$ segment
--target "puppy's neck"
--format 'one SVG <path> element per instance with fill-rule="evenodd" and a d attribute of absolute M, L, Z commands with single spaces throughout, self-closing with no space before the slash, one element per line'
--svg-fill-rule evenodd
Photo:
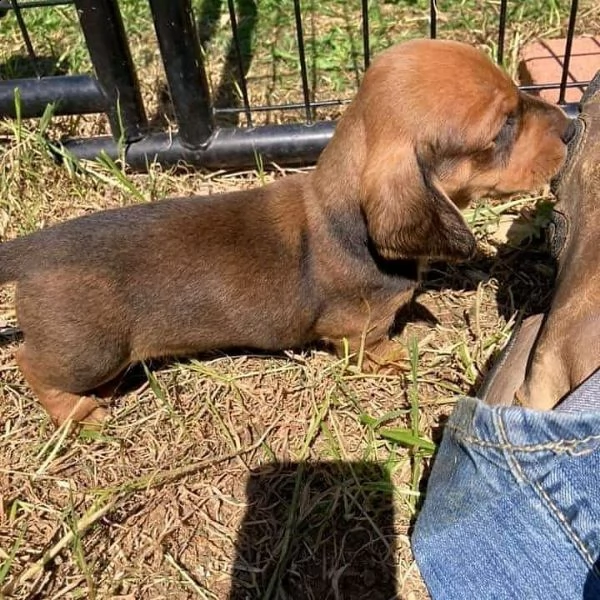
<path fill-rule="evenodd" d="M 322 153 L 318 161 L 313 180 L 314 186 L 319 198 L 321 205 L 326 212 L 354 212 L 360 210 L 360 183 L 366 155 L 364 124 L 351 104 L 338 124 L 334 136 Z"/>

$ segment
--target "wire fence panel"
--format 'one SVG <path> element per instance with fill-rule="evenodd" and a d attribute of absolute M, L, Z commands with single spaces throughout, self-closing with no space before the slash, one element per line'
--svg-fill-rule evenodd
<path fill-rule="evenodd" d="M 93 158 L 103 151 L 115 158 L 124 156 L 131 167 L 143 169 L 154 160 L 166 165 L 183 162 L 210 167 L 243 167 L 255 165 L 259 154 L 265 164 L 294 165 L 314 162 L 331 136 L 342 107 L 350 101 L 373 54 L 395 42 L 415 37 L 466 39 L 486 48 L 499 64 L 514 71 L 519 46 L 527 39 L 527 20 L 539 18 L 521 1 L 476 2 L 467 14 L 465 4 L 443 0 L 343 0 L 318 4 L 310 0 L 298 0 L 258 3 L 254 0 L 120 0 L 0 0 L 0 25 L 12 18 L 12 33 L 19 36 L 24 54 L 9 69 L 9 60 L 0 67 L 0 117 L 39 117 L 51 103 L 56 115 L 106 114 L 110 128 L 109 135 L 85 135 L 65 141 L 63 146 L 81 158 Z M 90 64 L 50 73 L 44 67 L 45 57 L 36 51 L 36 32 L 28 26 L 30 13 L 49 15 L 51 10 L 74 11 Z M 543 16 L 552 21 L 554 35 L 566 28 L 566 42 L 561 75 L 556 81 L 520 86 L 533 93 L 556 88 L 560 104 L 572 111 L 574 107 L 565 105 L 566 91 L 572 87 L 582 88 L 587 82 L 570 82 L 570 62 L 580 9 L 578 1 L 539 0 L 549 6 Z M 168 86 L 169 118 L 157 119 L 138 71 L 145 65 L 132 57 L 131 40 L 142 24 L 147 27 L 140 56 L 156 53 Z M 15 89 L 19 90 L 20 110 L 15 109 Z"/>

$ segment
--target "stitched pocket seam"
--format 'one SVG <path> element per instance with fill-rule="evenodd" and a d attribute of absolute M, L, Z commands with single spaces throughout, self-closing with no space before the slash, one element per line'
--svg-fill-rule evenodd
<path fill-rule="evenodd" d="M 465 430 L 449 423 L 446 427 L 460 435 L 460 439 L 468 443 L 479 446 L 512 452 L 532 453 L 543 451 L 552 451 L 559 454 L 565 453 L 574 456 L 580 456 L 592 452 L 595 448 L 580 448 L 580 446 L 585 445 L 591 442 L 600 442 L 600 435 L 592 435 L 582 438 L 561 440 L 554 442 L 550 442 L 539 444 L 516 445 L 508 442 L 507 438 L 502 442 L 495 442 L 481 439 L 471 435 Z M 502 427 L 500 419 L 498 425 Z"/>
<path fill-rule="evenodd" d="M 595 560 L 583 541 L 570 524 L 561 509 L 555 504 L 539 482 L 534 481 L 527 477 L 522 467 L 514 453 L 519 452 L 518 447 L 507 444 L 508 438 L 502 419 L 498 418 L 498 430 L 501 437 L 507 450 L 507 458 L 517 473 L 515 473 L 520 480 L 529 484 L 566 534 L 568 539 L 573 545 L 582 557 L 596 577 L 600 577 L 600 571 L 595 565 Z M 591 436 L 579 441 L 583 442 L 592 439 L 600 438 L 600 436 Z"/>

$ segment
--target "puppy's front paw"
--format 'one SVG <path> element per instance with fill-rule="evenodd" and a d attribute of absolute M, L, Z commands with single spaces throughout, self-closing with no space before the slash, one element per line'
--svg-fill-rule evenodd
<path fill-rule="evenodd" d="M 493 258 L 498 255 L 498 248 L 486 241 L 482 240 L 477 240 L 476 252 L 475 257 L 484 259 Z"/>
<path fill-rule="evenodd" d="M 387 375 L 396 375 L 404 371 L 408 370 L 408 354 L 406 348 L 400 344 L 390 340 L 372 350 L 365 352 L 362 364 L 362 372 L 369 373 Z"/>

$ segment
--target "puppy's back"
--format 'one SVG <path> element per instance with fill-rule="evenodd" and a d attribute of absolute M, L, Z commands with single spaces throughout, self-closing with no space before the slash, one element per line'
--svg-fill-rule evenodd
<path fill-rule="evenodd" d="M 221 196 L 177 198 L 107 210 L 76 218 L 0 244 L 0 284 L 17 281 L 44 270 L 76 266 L 131 274 L 130 269 L 138 270 L 156 263 L 160 259 L 185 260 L 190 257 L 201 260 L 211 246 L 208 242 L 215 238 L 220 240 L 219 248 L 236 236 L 240 204 L 250 202 L 241 192 Z M 251 201 L 259 202 L 262 195 L 258 190 Z"/>

